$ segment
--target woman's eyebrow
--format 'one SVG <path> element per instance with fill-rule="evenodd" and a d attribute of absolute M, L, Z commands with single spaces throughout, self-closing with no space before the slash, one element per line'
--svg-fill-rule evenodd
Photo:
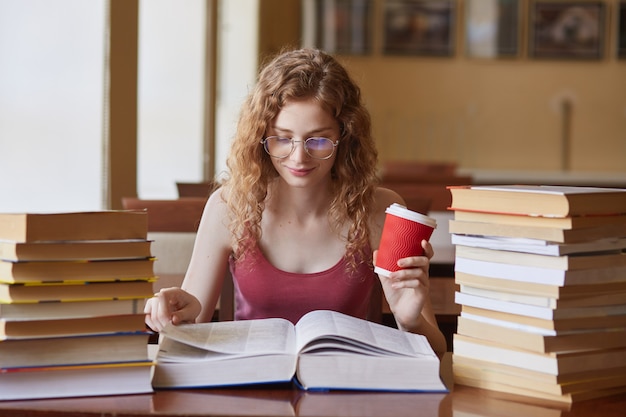
<path fill-rule="evenodd" d="M 271 126 L 271 129 L 282 132 L 287 133 L 291 133 L 293 132 L 289 129 L 279 127 L 274 125 L 275 126 Z"/>
<path fill-rule="evenodd" d="M 321 133 L 327 133 L 332 131 L 334 129 L 331 127 L 320 127 L 306 133 L 306 136 L 309 137 L 320 134 Z M 279 132 L 284 133 L 293 134 L 293 133 L 292 129 L 282 128 L 278 126 L 272 126 L 272 129 Z"/>

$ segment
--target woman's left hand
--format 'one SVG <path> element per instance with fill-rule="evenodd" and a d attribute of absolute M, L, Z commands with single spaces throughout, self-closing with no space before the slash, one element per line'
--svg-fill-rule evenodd
<path fill-rule="evenodd" d="M 411 331 L 420 327 L 422 310 L 429 297 L 429 271 L 430 259 L 435 254 L 429 241 L 423 240 L 422 245 L 425 255 L 403 258 L 398 261 L 398 265 L 401 269 L 392 273 L 387 277 L 381 275 L 380 278 L 386 299 L 399 327 L 405 330 Z M 377 251 L 374 251 L 374 263 L 376 259 Z"/>

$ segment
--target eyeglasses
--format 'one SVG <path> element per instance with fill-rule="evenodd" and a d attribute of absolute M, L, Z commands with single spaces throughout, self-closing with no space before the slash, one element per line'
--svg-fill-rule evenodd
<path fill-rule="evenodd" d="M 307 154 L 312 158 L 325 160 L 330 158 L 333 154 L 336 147 L 340 141 L 334 142 L 330 139 L 322 137 L 312 137 L 302 141 L 297 141 L 291 138 L 287 138 L 276 136 L 270 136 L 259 142 L 264 146 L 265 151 L 271 156 L 280 159 L 288 157 L 292 153 L 295 148 L 295 144 L 299 142 L 303 142 L 304 148 Z"/>

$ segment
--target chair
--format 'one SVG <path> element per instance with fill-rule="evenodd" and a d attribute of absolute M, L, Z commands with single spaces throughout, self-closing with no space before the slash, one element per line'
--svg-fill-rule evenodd
<path fill-rule="evenodd" d="M 397 160 L 392 160 L 383 164 L 382 171 L 382 175 L 389 180 L 398 181 L 405 181 L 408 179 L 414 179 L 419 180 L 420 178 L 456 176 L 457 172 L 457 164 L 452 162 L 429 162 Z"/>
<path fill-rule="evenodd" d="M 155 268 L 155 273 L 159 278 L 154 286 L 155 292 L 163 288 L 181 285 L 186 271 L 190 261 L 197 230 L 207 198 L 203 197 L 187 197 L 171 200 L 152 200 L 133 197 L 126 197 L 122 199 L 122 208 L 130 210 L 148 210 L 148 238 L 153 241 L 152 248 L 152 254 L 156 257 Z M 229 273 L 225 279 L 216 311 L 215 319 L 222 321 L 234 319 L 234 290 L 232 280 Z"/>
<path fill-rule="evenodd" d="M 420 199 L 430 199 L 431 203 L 427 211 L 446 211 L 451 203 L 451 195 L 447 187 L 451 185 L 464 185 L 471 184 L 472 180 L 471 176 L 458 175 L 456 171 L 456 164 L 450 163 L 407 161 L 388 161 L 381 168 L 381 186 L 392 189 L 402 196 L 407 203 L 408 208 L 427 214 L 419 210 Z M 412 204 L 417 208 L 410 208 Z"/>
<path fill-rule="evenodd" d="M 179 197 L 183 198 L 186 197 L 207 197 L 217 188 L 217 184 L 213 181 L 207 181 L 205 182 L 199 182 L 195 183 L 191 182 L 177 182 L 176 184 Z"/>
<path fill-rule="evenodd" d="M 157 200 L 143 199 L 132 197 L 123 197 L 122 202 L 123 208 L 129 210 L 147 210 L 148 214 L 148 228 L 150 232 L 171 232 L 196 233 L 199 223 L 207 198 L 195 197 L 189 197 L 171 200 Z"/>
<path fill-rule="evenodd" d="M 433 199 L 429 197 L 422 197 L 420 190 L 410 186 L 406 187 L 392 185 L 387 188 L 391 188 L 399 194 L 404 200 L 408 209 L 419 213 L 427 215 L 431 209 L 433 201 Z"/>

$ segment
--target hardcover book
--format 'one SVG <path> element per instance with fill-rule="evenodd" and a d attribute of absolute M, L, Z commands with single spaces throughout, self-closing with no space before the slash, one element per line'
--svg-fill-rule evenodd
<path fill-rule="evenodd" d="M 517 325 L 513 323 L 464 314 L 458 317 L 457 334 L 496 342 L 505 341 L 510 346 L 542 353 L 594 349 L 605 349 L 619 347 L 626 347 L 626 328 L 601 328 L 584 331 L 577 330 L 560 332 L 549 331 L 530 326 Z"/>
<path fill-rule="evenodd" d="M 148 228 L 148 217 L 147 212 L 131 211 L 113 211 L 54 213 L 0 213 L 0 240 L 20 242 L 55 241 L 80 240 L 146 239 Z"/>
<path fill-rule="evenodd" d="M 153 385 L 160 388 L 221 386 L 295 381 L 303 390 L 321 390 L 340 389 L 386 391 L 422 391 L 447 392 L 439 374 L 440 362 L 425 337 L 335 312 L 319 310 L 308 313 L 295 325 L 284 319 L 267 319 L 168 326 L 164 329 L 156 362 Z"/>
<path fill-rule="evenodd" d="M 154 392 L 149 382 L 152 365 L 152 361 L 143 361 L 141 362 L 104 364 L 96 365 L 83 365 L 25 368 L 14 369 L 0 373 L 0 400 L 28 400 L 32 399 L 116 395 L 148 393 Z"/>
<path fill-rule="evenodd" d="M 517 214 L 552 217 L 564 217 L 582 215 L 596 215 L 600 214 L 613 215 L 626 213 L 626 189 L 567 186 L 530 185 L 503 185 L 499 186 L 448 186 L 452 196 L 451 209 L 470 210 L 485 212 Z"/>
<path fill-rule="evenodd" d="M 88 260 L 112 260 L 149 258 L 151 254 L 151 241 L 139 239 L 131 240 L 97 240 L 75 241 L 53 241 L 29 243 L 23 243 L 11 241 L 0 241 L 0 260 L 9 261 L 48 261 L 63 260 L 67 261 Z"/>
<path fill-rule="evenodd" d="M 552 242 L 567 243 L 575 243 L 608 238 L 620 238 L 626 236 L 626 224 L 605 225 L 576 229 L 568 229 L 545 227 L 525 226 L 505 224 L 473 222 L 457 220 L 449 220 L 449 233 L 459 234 L 498 237 L 525 238 L 543 240 Z"/>
<path fill-rule="evenodd" d="M 454 215 L 455 219 L 461 221 L 521 226 L 541 227 L 559 229 L 580 229 L 611 225 L 622 225 L 626 224 L 626 214 L 608 215 L 585 215 L 562 217 L 556 217 L 536 216 L 520 214 L 496 213 L 492 213 L 475 211 L 455 210 Z"/>
<path fill-rule="evenodd" d="M 0 261 L 0 282 L 7 283 L 26 283 L 88 281 L 92 282 L 99 281 L 108 281 L 138 279 L 149 279 L 154 278 L 154 259 L 150 258 L 142 259 L 103 260 L 91 261 L 32 261 L 14 262 Z"/>

